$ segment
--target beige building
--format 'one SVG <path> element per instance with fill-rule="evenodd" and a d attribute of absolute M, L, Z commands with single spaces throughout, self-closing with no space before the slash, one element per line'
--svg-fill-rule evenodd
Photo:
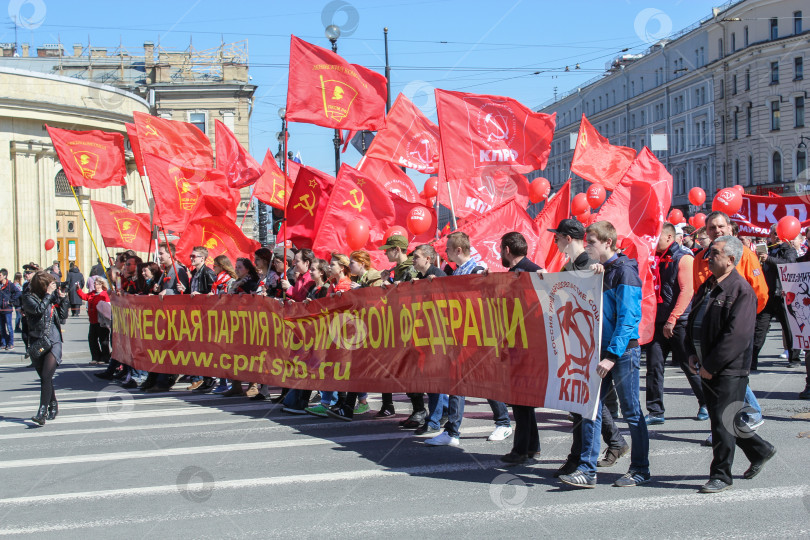
<path fill-rule="evenodd" d="M 57 159 L 44 125 L 77 130 L 97 129 L 125 134 L 124 122 L 132 122 L 133 112 L 138 111 L 195 124 L 214 142 L 214 120 L 220 120 L 233 131 L 244 147 L 249 148 L 249 123 L 255 86 L 249 83 L 246 44 L 228 44 L 209 51 L 166 51 L 146 42 L 142 54 L 134 55 L 124 50 L 74 45 L 71 55 L 60 45 L 43 45 L 32 51 L 28 45 L 0 44 L 0 148 L 9 148 L 8 156 L 0 155 L 0 193 L 11 195 L 0 197 L 0 212 L 9 217 L 0 224 L 0 266 L 13 271 L 32 260 L 44 265 L 58 259 L 66 269 L 68 261 L 75 261 L 86 275 L 96 256 L 75 201 Z M 148 212 L 148 203 L 127 142 L 127 187 L 83 191 L 78 198 L 97 240 L 101 242 L 90 207 L 89 199 L 125 205 L 135 212 Z M 252 211 L 243 226 L 248 236 L 256 235 Z M 249 192 L 246 188 L 241 195 L 240 214 L 247 209 Z M 55 239 L 58 248 L 46 253 L 44 246 L 46 239 Z"/>

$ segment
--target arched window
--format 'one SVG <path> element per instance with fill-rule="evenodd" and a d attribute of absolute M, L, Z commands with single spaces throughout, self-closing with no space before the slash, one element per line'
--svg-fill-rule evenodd
<path fill-rule="evenodd" d="M 734 164 L 734 183 L 737 184 L 741 184 L 740 179 L 740 166 L 739 159 L 735 159 Z"/>
<path fill-rule="evenodd" d="M 807 152 L 803 149 L 799 149 L 796 153 L 796 161 L 795 159 L 796 167 L 796 179 L 808 180 L 807 161 Z"/>
<path fill-rule="evenodd" d="M 60 169 L 56 175 L 54 180 L 55 184 L 55 196 L 60 197 L 74 197 L 66 175 L 63 169 Z M 76 196 L 81 195 L 81 187 L 75 187 Z"/>
<path fill-rule="evenodd" d="M 782 159 L 781 155 L 778 151 L 774 151 L 772 155 L 771 162 L 771 181 L 774 183 L 780 183 L 783 181 L 782 176 Z"/>

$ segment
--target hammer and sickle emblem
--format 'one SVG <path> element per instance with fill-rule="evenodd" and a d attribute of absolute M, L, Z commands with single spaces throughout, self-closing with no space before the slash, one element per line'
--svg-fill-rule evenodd
<path fill-rule="evenodd" d="M 484 123 L 490 125 L 494 128 L 495 132 L 490 132 L 487 137 L 487 141 L 490 142 L 494 139 L 497 140 L 505 140 L 508 135 L 508 131 L 496 121 L 491 113 L 490 113 L 485 116 Z"/>
<path fill-rule="evenodd" d="M 344 206 L 348 204 L 359 212 L 362 212 L 362 206 L 365 200 L 363 191 L 359 189 L 352 189 L 349 193 L 352 197 L 353 201 L 347 200 L 343 202 Z M 359 201 L 358 198 L 358 192 L 359 194 Z"/>
<path fill-rule="evenodd" d="M 156 128 L 150 124 L 148 124 L 144 126 L 145 130 L 145 134 L 154 136 L 158 136 L 158 134 Z"/>
<path fill-rule="evenodd" d="M 332 100 L 339 100 L 343 99 L 344 94 L 344 90 L 339 86 L 335 86 L 333 93 Z"/>
<path fill-rule="evenodd" d="M 299 197 L 299 201 L 294 205 L 293 209 L 300 207 L 307 211 L 311 217 L 314 217 L 314 209 L 316 202 L 316 198 L 314 192 L 312 192 L 312 201 L 310 204 L 310 194 L 305 194 Z"/>
<path fill-rule="evenodd" d="M 579 140 L 580 144 L 583 148 L 588 146 L 587 145 L 587 132 L 583 130 L 580 135 L 580 139 Z"/>

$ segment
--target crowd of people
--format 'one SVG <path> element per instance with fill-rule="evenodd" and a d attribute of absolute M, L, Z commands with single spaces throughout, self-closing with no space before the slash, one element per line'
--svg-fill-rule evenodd
<path fill-rule="evenodd" d="M 758 359 L 772 317 L 782 323 L 788 366 L 799 366 L 799 352 L 793 346 L 775 265 L 810 260 L 803 238 L 782 243 L 773 231 L 765 250 L 750 239 L 737 238 L 733 222 L 723 212 L 712 212 L 701 229 L 664 224 L 656 249 L 653 270 L 657 307 L 653 341 L 640 347 L 642 288 L 637 262 L 618 250 L 616 229 L 605 220 L 585 227 L 575 219 L 562 220 L 553 231 L 557 248 L 569 258 L 562 271 L 587 270 L 603 275 L 603 316 L 601 356 L 595 373 L 602 378 L 601 400 L 593 420 L 572 414 L 572 450 L 555 474 L 564 485 L 583 488 L 595 487 L 598 468 L 612 466 L 630 452 L 629 471 L 613 484 L 622 487 L 637 486 L 650 481 L 648 426 L 665 423 L 664 370 L 668 355 L 684 371 L 697 403 L 696 420 L 710 422 L 710 434 L 705 443 L 715 452 L 703 493 L 720 492 L 730 487 L 735 444 L 741 448 L 751 464 L 743 477 L 754 478 L 777 450 L 755 433 L 763 422 L 761 409 L 748 383 L 749 372 L 758 370 Z M 186 381 L 188 391 L 279 402 L 282 412 L 348 420 L 370 412 L 367 393 L 284 389 L 274 397 L 270 387 L 256 382 L 143 372 L 130 367 L 127 358 L 110 357 L 110 294 L 177 295 L 255 294 L 275 298 L 280 302 L 305 302 L 366 287 L 393 287 L 404 281 L 445 279 L 449 276 L 486 273 L 490 270 L 474 256 L 468 235 L 458 230 L 447 237 L 445 252 L 439 256 L 431 245 L 410 246 L 406 237 L 393 234 L 381 247 L 392 268 L 375 270 L 369 252 L 332 253 L 328 260 L 320 259 L 309 249 L 258 248 L 253 257 L 231 260 L 222 254 L 210 261 L 206 247 L 193 247 L 187 265 L 177 259 L 173 243 L 160 244 L 156 262 L 145 262 L 132 251 L 117 254 L 109 268 L 94 267 L 86 285 L 77 275 L 63 282 L 33 265 L 25 265 L 24 285 L 14 297 L 5 270 L 0 270 L 0 307 L 21 305 L 28 323 L 27 346 L 49 335 L 53 346 L 45 355 L 28 349 L 42 380 L 42 400 L 34 421 L 41 425 L 59 412 L 51 378 L 61 359 L 61 327 L 75 298 L 87 303 L 91 364 L 105 367 L 96 377 L 120 382 L 125 388 L 151 393 L 165 392 Z M 412 410 L 399 426 L 427 436 L 427 446 L 459 446 L 465 396 L 409 393 Z M 500 459 L 513 465 L 528 461 L 540 453 L 540 436 L 534 407 L 511 405 L 515 426 L 510 423 L 508 404 L 488 399 L 495 425 L 488 440 L 501 441 L 515 435 L 511 451 Z M 517 231 L 503 235 L 499 246 L 503 266 L 514 272 L 546 272 L 528 258 L 527 240 Z M 393 396 L 385 393 L 375 417 L 384 418 L 395 415 Z M 640 375 L 642 351 L 646 359 L 646 416 L 640 402 Z M 746 403 L 730 422 L 723 415 L 730 403 Z M 629 444 L 615 424 L 620 412 L 629 429 Z M 810 400 L 810 364 L 805 388 L 798 397 Z"/>

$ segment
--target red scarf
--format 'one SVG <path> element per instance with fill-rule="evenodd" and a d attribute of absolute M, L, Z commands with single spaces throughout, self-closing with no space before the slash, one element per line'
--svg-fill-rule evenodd
<path fill-rule="evenodd" d="M 212 286 L 212 293 L 218 294 L 219 287 L 224 285 L 233 279 L 227 272 L 223 271 L 218 274 L 216 279 Z"/>
<path fill-rule="evenodd" d="M 663 303 L 660 290 L 661 288 L 660 267 L 660 263 L 664 263 L 664 267 L 668 266 L 673 260 L 671 251 L 672 243 L 665 251 L 662 255 L 656 251 L 654 258 L 653 273 L 653 279 L 654 289 L 656 296 L 657 303 Z"/>

